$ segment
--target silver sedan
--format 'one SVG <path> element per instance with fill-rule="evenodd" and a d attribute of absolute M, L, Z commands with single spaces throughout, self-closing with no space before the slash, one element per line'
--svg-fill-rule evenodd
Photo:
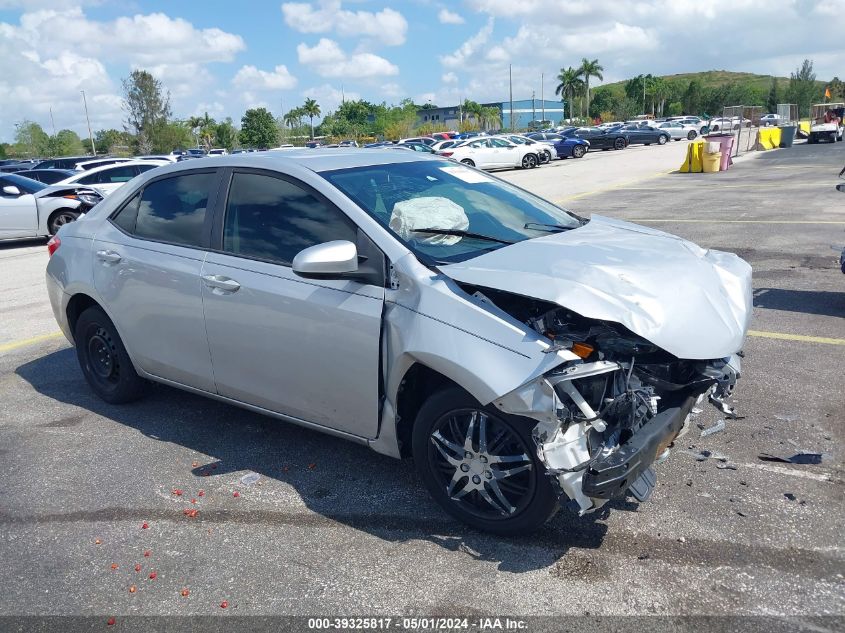
<path fill-rule="evenodd" d="M 467 524 L 499 534 L 522 534 L 545 523 L 563 498 L 578 515 L 593 511 L 617 496 L 648 500 L 655 484 L 654 462 L 667 458 L 673 440 L 687 428 L 692 405 L 708 396 L 720 403 L 734 388 L 751 311 L 751 267 L 733 254 L 704 249 L 663 232 L 596 215 L 586 220 L 484 172 L 438 157 L 403 151 L 338 149 L 212 157 L 160 168 L 132 180 L 77 222 L 64 226 L 52 242 L 46 281 L 55 318 L 75 350 L 90 388 L 108 403 L 125 403 L 143 396 L 152 380 L 354 441 L 396 458 L 410 457 L 436 503 Z"/>

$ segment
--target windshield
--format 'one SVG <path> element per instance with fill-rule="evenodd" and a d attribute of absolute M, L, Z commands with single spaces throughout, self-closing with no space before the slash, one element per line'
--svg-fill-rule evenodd
<path fill-rule="evenodd" d="M 466 260 L 485 252 L 518 242 L 581 226 L 585 220 L 516 187 L 476 170 L 450 161 L 425 160 L 353 168 L 324 172 L 320 175 L 353 200 L 425 261 L 436 263 L 448 263 Z M 435 228 L 437 233 L 421 231 Z"/>
<path fill-rule="evenodd" d="M 30 178 L 19 176 L 15 174 L 8 174 L 3 175 L 3 179 L 7 184 L 17 186 L 23 193 L 32 194 L 44 189 L 46 185 L 36 180 Z"/>

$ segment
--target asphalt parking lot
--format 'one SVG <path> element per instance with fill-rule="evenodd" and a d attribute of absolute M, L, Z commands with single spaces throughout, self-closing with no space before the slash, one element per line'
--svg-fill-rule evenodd
<path fill-rule="evenodd" d="M 0 343 L 0 614 L 96 615 L 441 614 L 580 615 L 842 615 L 845 610 L 843 450 L 845 407 L 845 281 L 830 245 L 845 244 L 845 196 L 834 188 L 845 158 L 845 144 L 797 146 L 746 159 L 722 174 L 669 174 L 667 164 L 642 166 L 642 151 L 597 153 L 585 159 L 614 174 L 604 187 L 566 188 L 571 161 L 507 178 L 520 179 L 561 174 L 557 189 L 541 192 L 582 214 L 600 213 L 644 223 L 746 258 L 754 267 L 755 311 L 735 406 L 744 419 L 727 421 L 725 431 L 703 438 L 695 425 L 658 472 L 658 486 L 650 503 L 617 502 L 583 519 L 561 511 L 540 533 L 506 540 L 476 532 L 448 519 L 429 498 L 408 462 L 399 462 L 346 442 L 162 386 L 144 400 L 124 407 L 104 404 L 88 390 L 68 342 L 58 338 L 43 288 L 43 244 L 0 245 L 0 268 L 5 269 Z M 776 464 L 759 460 L 759 452 L 789 456 L 804 450 L 824 454 L 819 465 Z M 724 416 L 707 405 L 695 420 L 706 428 Z M 678 166 L 683 143 L 672 143 L 671 165 Z M 259 476 L 252 484 L 241 480 L 252 472 Z"/>

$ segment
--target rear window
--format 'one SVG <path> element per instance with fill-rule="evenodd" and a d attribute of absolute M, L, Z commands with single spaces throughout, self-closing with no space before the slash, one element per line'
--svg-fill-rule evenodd
<path fill-rule="evenodd" d="M 124 230 L 141 238 L 189 246 L 199 247 L 204 244 L 203 234 L 209 198 L 216 179 L 216 173 L 192 173 L 155 181 L 146 186 L 142 192 L 121 209 L 113 221 Z"/>

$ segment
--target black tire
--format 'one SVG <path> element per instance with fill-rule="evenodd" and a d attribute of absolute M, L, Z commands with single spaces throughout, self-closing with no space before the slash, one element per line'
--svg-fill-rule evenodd
<path fill-rule="evenodd" d="M 687 139 L 691 141 L 692 140 L 694 140 L 697 136 L 698 135 L 694 130 L 690 130 L 687 135 Z"/>
<path fill-rule="evenodd" d="M 572 156 L 577 159 L 583 157 L 587 152 L 586 148 L 582 145 L 575 145 L 572 150 Z"/>
<path fill-rule="evenodd" d="M 51 235 L 55 235 L 61 227 L 65 224 L 75 221 L 81 215 L 77 212 L 69 209 L 59 209 L 50 216 L 48 220 L 48 230 Z"/>
<path fill-rule="evenodd" d="M 95 393 L 106 402 L 113 404 L 120 404 L 133 401 L 143 396 L 147 391 L 149 383 L 137 375 L 126 350 L 112 322 L 99 306 L 92 306 L 84 311 L 78 318 L 74 333 L 75 346 L 79 363 L 87 382 Z"/>
<path fill-rule="evenodd" d="M 718 132 L 720 128 L 720 126 L 719 125 L 715 125 L 710 129 L 714 132 Z"/>
<path fill-rule="evenodd" d="M 529 169 L 537 167 L 539 161 L 537 155 L 530 153 L 525 155 L 522 159 L 521 165 L 523 169 Z"/>
<path fill-rule="evenodd" d="M 624 139 L 620 137 L 620 138 L 615 139 L 613 148 L 616 150 L 620 150 L 625 149 L 626 145 L 626 143 Z"/>
<path fill-rule="evenodd" d="M 463 164 L 473 167 L 475 166 L 475 162 L 470 159 L 464 159 L 460 161 Z"/>
<path fill-rule="evenodd" d="M 668 141 L 669 139 L 670 138 L 664 135 L 660 135 L 658 138 L 658 144 L 661 145 L 665 145 Z"/>
<path fill-rule="evenodd" d="M 558 509 L 558 496 L 536 454 L 536 447 L 530 434 L 536 421 L 504 414 L 491 405 L 484 407 L 465 391 L 455 387 L 438 392 L 428 398 L 419 411 L 413 428 L 412 451 L 416 468 L 423 482 L 436 502 L 450 515 L 475 528 L 503 536 L 526 534 L 542 526 Z M 510 461 L 498 463 L 493 458 L 510 455 Z M 482 426 L 486 429 L 483 446 L 481 432 Z M 469 446 L 465 439 L 470 434 Z M 500 468 L 506 462 L 507 468 Z"/>

